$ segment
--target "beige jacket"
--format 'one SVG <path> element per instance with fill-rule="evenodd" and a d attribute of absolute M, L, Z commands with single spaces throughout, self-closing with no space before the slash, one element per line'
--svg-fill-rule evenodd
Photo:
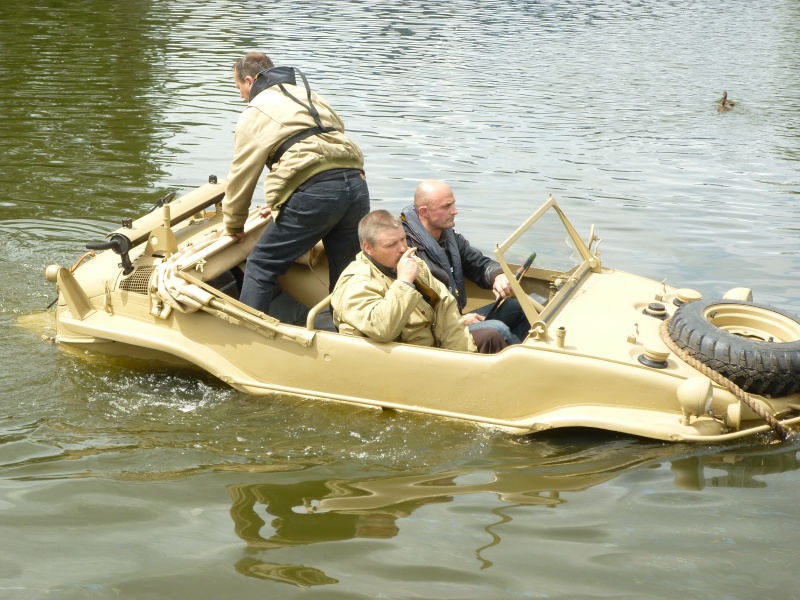
<path fill-rule="evenodd" d="M 384 275 L 362 251 L 341 275 L 334 289 L 332 300 L 334 322 L 342 333 L 368 337 L 381 342 L 400 342 L 423 346 L 434 346 L 454 350 L 475 352 L 476 348 L 473 339 L 460 315 L 456 301 L 444 285 L 433 277 L 422 259 L 415 259 L 419 267 L 418 280 L 433 290 L 440 297 L 438 302 L 431 299 L 436 308 L 431 305 L 415 287 Z"/>
<path fill-rule="evenodd" d="M 316 126 L 315 121 L 306 109 L 281 92 L 280 87 L 274 86 L 259 93 L 241 114 L 236 126 L 234 156 L 227 179 L 226 195 L 222 204 L 225 225 L 228 233 L 242 232 L 256 186 L 268 160 L 284 140 L 299 132 Z M 324 99 L 312 92 L 312 102 L 319 112 L 322 125 L 335 127 L 336 131 L 311 136 L 294 144 L 264 178 L 264 200 L 277 217 L 278 209 L 300 185 L 312 176 L 329 169 L 344 168 L 363 169 L 364 161 L 362 151 L 344 133 L 344 124 Z M 304 87 L 284 84 L 287 91 L 307 104 L 307 94 Z"/>

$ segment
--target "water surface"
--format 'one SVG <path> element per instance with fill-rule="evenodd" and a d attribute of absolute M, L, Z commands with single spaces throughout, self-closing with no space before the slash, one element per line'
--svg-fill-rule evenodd
<path fill-rule="evenodd" d="M 452 183 L 458 202 L 457 228 L 487 253 L 552 193 L 582 233 L 595 224 L 606 264 L 713 295 L 742 284 L 752 288 L 757 301 L 798 312 L 800 268 L 799 4 L 787 1 L 560 2 L 466 1 L 289 2 L 43 0 L 0 4 L 0 185 L 0 361 L 0 598 L 117 598 L 323 597 L 327 598 L 798 598 L 794 573 L 800 551 L 792 525 L 797 514 L 799 445 L 759 439 L 724 447 L 671 445 L 594 432 L 569 432 L 518 439 L 463 423 L 278 397 L 252 398 L 194 370 L 64 351 L 39 339 L 52 332 L 46 307 L 56 296 L 42 275 L 45 265 L 77 262 L 86 241 L 98 241 L 124 217 L 136 216 L 169 191 L 186 192 L 229 168 L 235 122 L 242 105 L 231 78 L 231 65 L 247 49 L 262 49 L 280 64 L 297 65 L 333 104 L 364 151 L 374 206 L 398 211 L 409 202 L 418 182 L 432 176 Z M 732 112 L 718 113 L 715 104 L 724 89 L 739 103 Z"/>

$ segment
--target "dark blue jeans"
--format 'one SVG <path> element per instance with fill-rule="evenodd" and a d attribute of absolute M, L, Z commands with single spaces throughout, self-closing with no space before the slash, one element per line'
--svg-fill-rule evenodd
<path fill-rule="evenodd" d="M 494 313 L 491 320 L 486 320 L 469 326 L 469 330 L 474 330 L 490 328 L 498 330 L 508 343 L 513 344 L 518 343 L 527 336 L 530 326 L 519 302 L 516 298 L 511 297 L 506 299 Z M 486 317 L 494 305 L 493 303 L 473 311 Z"/>
<path fill-rule="evenodd" d="M 360 250 L 357 229 L 360 219 L 369 212 L 370 204 L 368 186 L 360 172 L 350 170 L 340 174 L 336 179 L 318 182 L 294 192 L 282 207 L 277 220 L 269 223 L 247 260 L 240 298 L 241 302 L 286 322 L 304 324 L 309 309 L 300 304 L 287 293 L 282 293 L 277 278 L 286 273 L 293 262 L 322 240 L 329 264 L 329 278 L 331 291 L 342 272 Z"/>

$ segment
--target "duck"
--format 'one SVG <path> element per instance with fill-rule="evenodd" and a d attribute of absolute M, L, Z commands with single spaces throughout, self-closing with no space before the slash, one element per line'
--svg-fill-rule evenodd
<path fill-rule="evenodd" d="M 723 95 L 719 102 L 719 111 L 730 111 L 733 106 L 735 106 L 735 101 L 731 100 L 728 100 L 727 95 L 727 91 L 723 91 Z"/>

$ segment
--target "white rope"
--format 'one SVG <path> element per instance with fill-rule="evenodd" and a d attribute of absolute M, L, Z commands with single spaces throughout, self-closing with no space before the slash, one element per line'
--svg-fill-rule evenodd
<path fill-rule="evenodd" d="M 179 276 L 179 272 L 184 271 L 238 242 L 235 236 L 221 235 L 216 229 L 191 245 L 183 248 L 166 259 L 155 269 L 151 294 L 151 314 L 166 319 L 174 309 L 182 313 L 190 313 L 195 312 L 205 306 L 209 306 L 214 295 Z M 262 227 L 271 220 L 271 215 L 265 218 L 260 215 L 261 206 L 252 209 L 245 224 L 245 236 Z"/>

